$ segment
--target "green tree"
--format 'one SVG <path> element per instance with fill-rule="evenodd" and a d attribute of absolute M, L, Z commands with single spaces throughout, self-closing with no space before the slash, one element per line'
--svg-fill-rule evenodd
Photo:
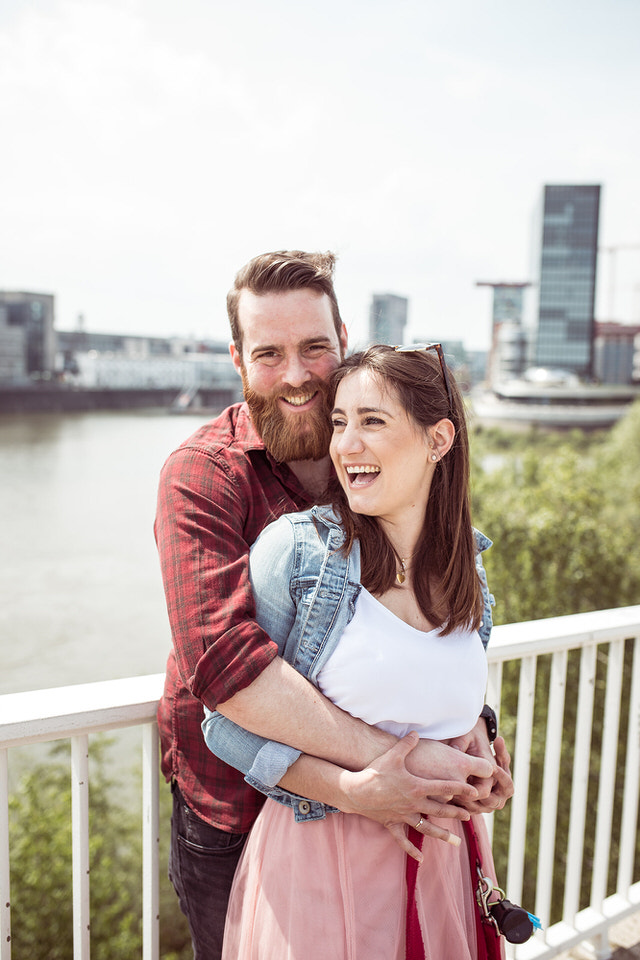
<path fill-rule="evenodd" d="M 473 500 L 475 522 L 496 544 L 484 557 L 491 591 L 496 595 L 495 623 L 508 623 L 640 603 L 640 561 L 637 546 L 640 529 L 640 403 L 636 404 L 611 432 L 596 434 L 545 434 L 538 431 L 510 436 L 478 430 L 474 437 L 475 458 Z M 531 764 L 525 872 L 524 903 L 534 905 L 541 787 L 543 781 L 550 657 L 541 657 L 538 663 Z M 561 765 L 561 793 L 558 810 L 552 921 L 558 920 L 563 888 L 570 803 L 570 774 L 573 758 L 579 653 L 569 654 Z M 588 807 L 592 809 L 597 801 L 600 744 L 608 648 L 604 645 L 598 653 Z M 514 743 L 517 706 L 519 664 L 510 662 L 503 671 L 502 726 L 509 743 Z M 509 808 L 496 818 L 494 849 L 499 876 L 506 876 Z M 582 906 L 587 905 L 594 847 L 594 824 L 590 820 L 586 828 L 583 870 Z M 623 753 L 628 712 L 631 645 L 627 644 L 621 711 L 620 757 Z M 625 770 L 621 763 L 614 799 L 614 823 L 618 823 Z M 614 826 L 609 893 L 613 892 L 615 866 L 619 839 Z M 481 464 L 487 453 L 497 454 L 498 468 L 484 471 Z M 640 870 L 640 842 L 636 864 Z"/>
<path fill-rule="evenodd" d="M 591 448 L 583 455 L 569 441 L 547 453 L 537 447 L 508 459 L 504 466 L 490 473 L 476 470 L 473 487 L 474 521 L 496 544 L 484 557 L 491 591 L 496 595 L 495 623 L 506 623 L 625 605 L 636 602 L 640 596 L 640 568 L 633 545 L 640 519 L 639 507 L 630 504 L 622 489 L 634 473 L 630 462 L 624 480 L 616 467 L 618 462 L 607 444 Z M 627 456 L 638 470 L 640 441 L 636 439 L 634 453 Z"/>
<path fill-rule="evenodd" d="M 34 765 L 25 773 L 10 800 L 12 939 L 12 956 L 19 960 L 68 960 L 73 954 L 72 902 L 71 793 L 68 742 L 53 747 L 51 759 Z M 114 768 L 107 755 L 108 741 L 104 738 L 92 738 L 90 752 L 90 835 L 91 953 L 93 960 L 138 960 L 141 955 L 142 875 L 140 810 L 122 807 L 120 792 L 107 771 Z M 189 934 L 176 897 L 166 877 L 166 860 L 169 834 L 170 794 L 162 785 L 161 792 L 161 953 L 165 960 L 186 960 L 192 956 Z M 140 779 L 140 771 L 131 776 Z"/>

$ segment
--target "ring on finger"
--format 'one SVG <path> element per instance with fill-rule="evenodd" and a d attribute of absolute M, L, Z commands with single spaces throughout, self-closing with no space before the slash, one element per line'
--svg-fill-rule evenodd
<path fill-rule="evenodd" d="M 419 820 L 415 826 L 414 830 L 415 829 L 417 830 L 423 825 L 424 821 L 424 820 L 423 816 L 420 816 Z"/>

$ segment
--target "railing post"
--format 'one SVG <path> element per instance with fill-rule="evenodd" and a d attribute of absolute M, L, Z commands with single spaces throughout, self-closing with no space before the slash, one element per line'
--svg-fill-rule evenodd
<path fill-rule="evenodd" d="M 549 925 L 552 894 L 552 882 L 553 878 L 560 765 L 568 652 L 564 650 L 552 654 L 551 671 L 549 685 L 549 702 L 546 727 L 546 740 L 541 807 L 539 848 L 536 895 L 536 912 L 545 930 Z"/>
<path fill-rule="evenodd" d="M 591 891 L 591 907 L 602 913 L 603 902 L 606 896 L 613 810 L 613 802 L 616 772 L 622 674 L 624 657 L 624 640 L 617 640 L 610 643 L 609 647 L 599 784 L 597 804 L 595 844 Z"/>
<path fill-rule="evenodd" d="M 626 897 L 632 883 L 639 800 L 640 772 L 640 637 L 636 637 L 634 643 L 634 651 L 629 706 L 627 743 L 623 806 L 621 822 L 620 851 L 618 868 L 617 889 L 619 893 Z"/>
<path fill-rule="evenodd" d="M 584 849 L 584 834 L 590 764 L 590 757 L 596 670 L 596 645 L 592 643 L 583 647 L 580 660 L 580 672 L 574 750 L 566 873 L 564 894 L 563 917 L 566 922 L 573 925 L 579 909 L 580 890 Z"/>
<path fill-rule="evenodd" d="M 11 928 L 10 905 L 10 867 L 8 791 L 8 751 L 4 747 L 0 751 L 0 960 L 11 960 Z"/>
<path fill-rule="evenodd" d="M 159 954 L 159 746 L 157 724 L 144 724 L 142 738 L 143 792 L 143 960 L 158 960 Z"/>
<path fill-rule="evenodd" d="M 89 960 L 90 954 L 89 843 L 89 777 L 88 754 L 88 735 L 72 736 L 71 743 L 72 792 L 72 855 L 73 877 L 73 928 L 74 960 Z"/>
<path fill-rule="evenodd" d="M 530 764 L 537 656 L 527 656 L 521 662 L 516 731 L 514 781 L 515 793 L 512 800 L 507 881 L 509 896 L 513 902 L 520 902 L 522 897 L 528 802 Z"/>

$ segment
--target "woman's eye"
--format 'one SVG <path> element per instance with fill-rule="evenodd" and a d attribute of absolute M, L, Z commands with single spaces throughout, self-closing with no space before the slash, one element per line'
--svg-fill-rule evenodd
<path fill-rule="evenodd" d="M 345 422 L 342 420 L 334 418 L 333 417 L 331 422 L 333 429 L 338 429 L 345 426 Z"/>
<path fill-rule="evenodd" d="M 381 425 L 385 423 L 382 419 L 375 417 L 368 417 L 364 420 L 365 425 Z"/>

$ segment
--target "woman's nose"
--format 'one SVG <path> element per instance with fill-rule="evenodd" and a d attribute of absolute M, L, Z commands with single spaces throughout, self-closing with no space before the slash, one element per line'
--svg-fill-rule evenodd
<path fill-rule="evenodd" d="M 356 427 L 347 425 L 338 438 L 335 446 L 338 453 L 345 456 L 353 453 L 360 452 L 363 448 L 363 444 L 359 432 Z"/>

